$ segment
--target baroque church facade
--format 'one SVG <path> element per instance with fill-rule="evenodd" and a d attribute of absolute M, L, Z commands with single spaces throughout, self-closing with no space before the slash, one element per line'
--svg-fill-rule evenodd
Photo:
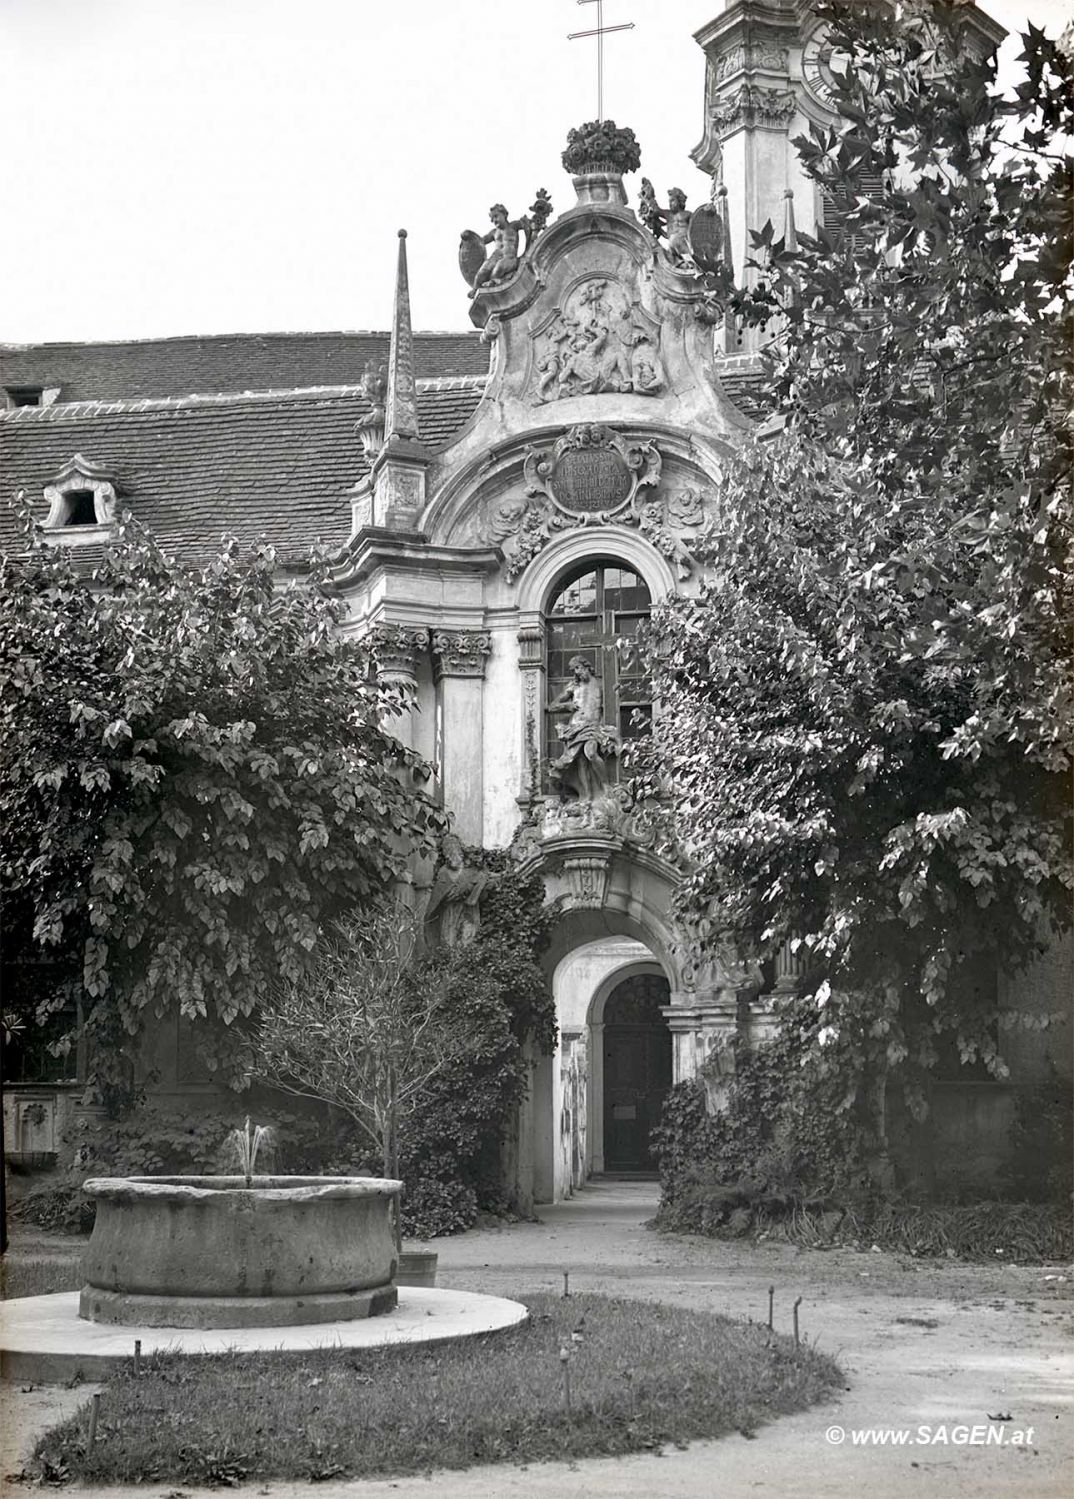
<path fill-rule="evenodd" d="M 778 232 L 812 231 L 827 211 L 790 143 L 812 123 L 830 122 L 825 38 L 806 5 L 790 0 L 739 0 L 696 35 L 706 60 L 703 138 L 692 157 L 711 182 L 710 200 L 690 207 L 677 192 L 662 206 L 646 179 L 634 204 L 614 160 L 578 157 L 567 191 L 574 200 L 556 216 L 544 192 L 521 219 L 496 204 L 489 233 L 465 232 L 460 252 L 474 333 L 424 335 L 411 329 L 405 235 L 401 231 L 391 335 L 284 335 L 7 349 L 3 357 L 5 473 L 36 503 L 47 535 L 90 556 L 106 541 L 117 506 L 127 506 L 179 556 L 207 555 L 223 532 L 273 543 L 288 568 L 318 543 L 331 549 L 333 582 L 347 602 L 347 631 L 374 640 L 382 670 L 408 686 L 413 706 L 393 730 L 436 767 L 434 787 L 464 844 L 510 848 L 522 867 L 538 871 L 559 912 L 548 962 L 559 1022 L 558 1052 L 538 1062 L 514 1147 L 515 1186 L 523 1203 L 569 1196 L 592 1173 L 649 1170 L 648 1136 L 670 1084 L 695 1076 L 716 1045 L 736 1034 L 754 1043 L 772 1032 L 778 996 L 797 983 L 790 952 L 767 974 L 697 948 L 672 915 L 677 866 L 654 828 L 630 804 L 617 769 L 623 744 L 643 730 L 652 706 L 642 660 L 631 643 L 654 604 L 701 581 L 691 544 L 718 507 L 727 455 L 767 420 L 756 338 L 724 313 L 728 286 L 745 275 L 749 232 L 771 221 Z M 942 1179 L 944 1151 L 971 1152 L 985 1174 L 1002 1159 L 1014 1085 L 952 1082 L 938 1101 L 937 1128 L 947 1144 L 930 1155 L 928 1173 Z M 178 1035 L 162 1049 L 164 1094 L 197 1092 Z M 1062 980 L 1058 954 L 1023 980 L 1046 1007 Z M 63 1089 L 24 1085 L 24 1099 L 62 1107 Z M 1013 1062 L 1028 1079 L 1043 1065 L 1038 1041 Z M 981 47 L 995 45 L 1003 32 L 977 12 Z M 8 1141 L 27 1140 L 14 1090 Z"/>

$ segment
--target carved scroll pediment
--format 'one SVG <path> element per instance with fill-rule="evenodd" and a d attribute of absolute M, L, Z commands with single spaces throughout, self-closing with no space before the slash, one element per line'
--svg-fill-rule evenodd
<path fill-rule="evenodd" d="M 630 444 L 610 427 L 585 422 L 569 429 L 550 452 L 531 445 L 524 450 L 523 465 L 526 496 L 545 496 L 557 510 L 578 524 L 604 524 L 637 500 L 640 491 L 658 484 L 662 460 L 653 440 Z"/>
<path fill-rule="evenodd" d="M 691 576 L 697 565 L 688 545 L 711 518 L 714 497 L 696 486 L 661 484 L 661 456 L 652 440 L 632 443 L 605 426 L 582 424 L 569 430 L 553 447 L 527 446 L 523 460 L 524 492 L 498 496 L 486 502 L 479 526 L 481 541 L 504 549 L 507 580 L 514 581 L 552 537 L 562 532 L 594 524 L 615 524 L 635 528 L 674 564 L 681 580 Z"/>

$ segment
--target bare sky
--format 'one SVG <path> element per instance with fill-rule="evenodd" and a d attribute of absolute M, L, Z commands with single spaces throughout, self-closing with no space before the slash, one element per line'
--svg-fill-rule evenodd
<path fill-rule="evenodd" d="M 467 301 L 456 259 L 459 231 L 487 228 L 488 205 L 502 199 L 514 215 L 525 211 L 539 186 L 548 187 L 557 213 L 574 195 L 558 159 L 569 127 L 597 116 L 594 43 L 566 40 L 566 33 L 594 24 L 595 8 L 564 0 L 0 0 L 0 339 L 11 341 L 147 337 L 165 334 L 387 327 L 398 227 L 407 227 L 414 323 L 423 328 L 467 328 Z M 709 186 L 688 158 L 701 133 L 704 59 L 691 34 L 720 11 L 722 0 L 605 0 L 605 25 L 633 19 L 637 28 L 606 41 L 605 115 L 634 128 L 658 193 L 680 184 L 694 202 Z M 1010 29 L 1030 18 L 1055 32 L 1074 14 L 1074 0 L 985 0 L 983 8 Z"/>

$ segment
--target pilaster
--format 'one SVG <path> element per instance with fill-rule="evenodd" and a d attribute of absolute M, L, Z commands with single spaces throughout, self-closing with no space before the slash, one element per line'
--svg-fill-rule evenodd
<path fill-rule="evenodd" d="M 437 684 L 440 751 L 440 774 L 458 835 L 466 843 L 481 844 L 483 835 L 483 685 L 486 666 L 493 645 L 489 631 L 434 630 L 432 636 L 434 677 Z"/>
<path fill-rule="evenodd" d="M 523 746 L 521 795 L 526 796 L 532 785 L 541 759 L 543 740 L 542 708 L 544 692 L 545 660 L 545 634 L 543 625 L 537 620 L 522 624 L 517 636 L 519 648 L 518 664 L 522 679 L 522 740 Z"/>
<path fill-rule="evenodd" d="M 371 637 L 373 650 L 382 679 L 400 689 L 403 700 L 399 710 L 390 715 L 387 727 L 407 748 L 415 749 L 413 718 L 419 662 L 429 648 L 429 630 L 424 627 L 397 623 L 381 622 L 374 627 Z"/>

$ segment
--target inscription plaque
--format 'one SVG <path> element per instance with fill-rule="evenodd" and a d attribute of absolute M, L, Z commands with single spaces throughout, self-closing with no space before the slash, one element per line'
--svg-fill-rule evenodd
<path fill-rule="evenodd" d="M 610 447 L 596 448 L 576 448 L 563 453 L 554 464 L 552 482 L 556 500 L 565 510 L 582 514 L 615 509 L 629 498 L 633 485 L 631 472 L 620 454 Z"/>

